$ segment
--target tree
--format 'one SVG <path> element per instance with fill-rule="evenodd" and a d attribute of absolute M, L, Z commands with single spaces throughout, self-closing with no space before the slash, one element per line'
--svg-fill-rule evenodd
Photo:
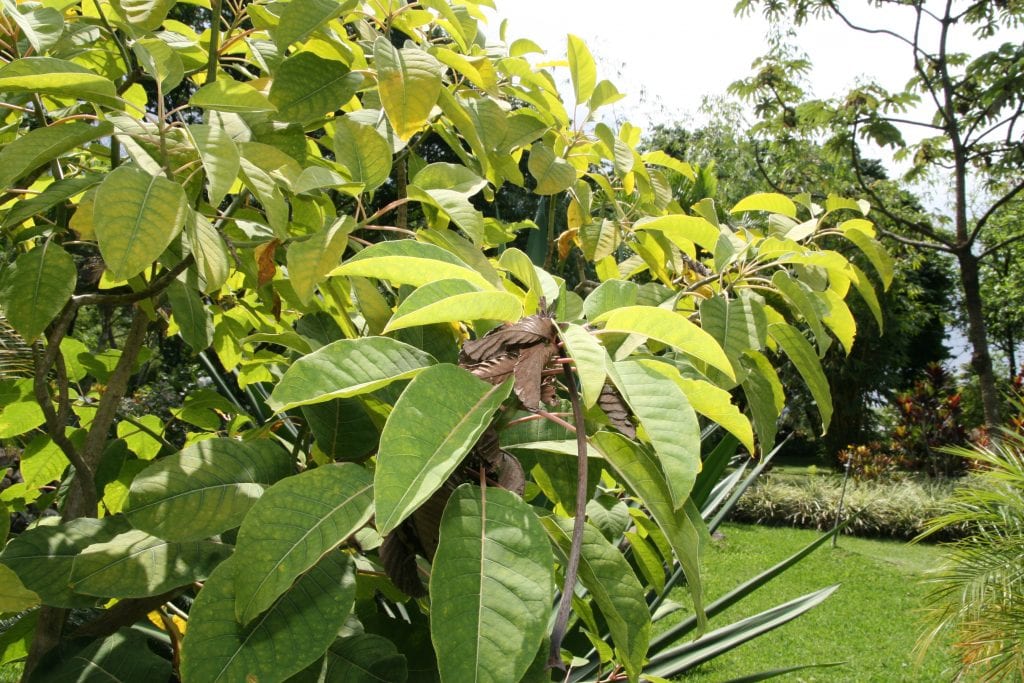
<path fill-rule="evenodd" d="M 825 208 L 766 192 L 743 198 L 722 219 L 710 197 L 691 209 L 674 202 L 662 168 L 696 176 L 689 165 L 662 152 L 639 152 L 640 130 L 595 123 L 597 111 L 620 94 L 598 77 L 588 48 L 570 35 L 567 60 L 577 108 L 570 117 L 548 70 L 531 65 L 532 43 L 487 40 L 480 3 L 293 0 L 285 5 L 214 1 L 211 26 L 201 34 L 168 17 L 173 3 L 101 2 L 63 8 L 6 4 L 0 88 L 11 138 L 0 152 L 4 254 L 0 306 L 14 330 L 33 351 L 32 377 L 3 379 L 0 437 L 21 451 L 24 481 L 4 491 L 4 505 L 55 510 L 60 518 L 13 535 L 0 553 L 1 609 L 19 617 L 2 636 L 25 643 L 27 678 L 51 680 L 93 671 L 131 680 L 345 679 L 348 661 L 396 680 L 537 680 L 600 643 L 585 675 L 671 675 L 721 650 L 715 633 L 681 647 L 650 634 L 651 613 L 681 579 L 691 592 L 694 615 L 673 637 L 697 630 L 748 586 L 706 607 L 698 566 L 709 528 L 701 509 L 737 447 L 770 455 L 785 395 L 775 367 L 788 357 L 811 389 L 825 430 L 832 411 L 830 391 L 805 327 L 820 348 L 836 337 L 848 349 L 856 331 L 845 296 L 875 291 L 867 275 L 821 241 L 841 237 L 860 248 L 886 283 L 887 260 L 861 203 L 834 196 Z M 193 350 L 214 388 L 195 387 L 166 420 L 126 408 L 138 391 L 148 342 L 175 334 Z M 509 184 L 547 199 L 528 255 L 514 246 L 519 226 L 481 212 Z M 114 309 L 105 351 L 93 355 L 75 335 L 84 311 Z M 824 600 L 826 588 L 731 630 L 752 637 Z M 583 298 L 567 287 L 571 255 L 601 282 Z M 428 162 L 422 150 L 440 140 L 453 158 Z M 159 634 L 129 628 L 149 615 L 162 625 Z M 703 427 L 717 442 L 702 449 Z"/>
<path fill-rule="evenodd" d="M 1020 370 L 1022 358 L 1020 353 L 1024 340 L 1020 332 L 1024 327 L 1024 245 L 1016 240 L 993 253 L 983 264 L 981 279 L 982 296 L 986 323 L 990 336 L 1006 363 L 1009 380 Z M 992 227 L 984 242 L 986 246 L 998 245 L 1016 234 L 1024 217 L 1024 204 L 1018 200 L 1004 212 Z"/>
<path fill-rule="evenodd" d="M 757 75 L 734 86 L 734 90 L 755 101 L 765 131 L 829 135 L 828 147 L 849 157 L 856 169 L 864 169 L 859 139 L 897 148 L 899 157 L 911 161 L 910 180 L 928 176 L 950 187 L 948 224 L 941 216 L 928 216 L 886 200 L 878 181 L 861 174 L 860 187 L 880 211 L 900 226 L 899 230 L 887 230 L 885 236 L 914 248 L 949 254 L 956 260 L 972 353 L 971 365 L 979 380 L 986 423 L 994 425 L 999 422 L 1000 406 L 986 329 L 980 277 L 981 265 L 1024 236 L 1019 228 L 1001 241 L 983 246 L 983 237 L 1024 188 L 1021 178 L 1024 159 L 1018 125 L 1024 112 L 1024 46 L 1010 42 L 978 55 L 954 52 L 952 47 L 964 32 L 986 37 L 1019 27 L 1024 19 L 1024 5 L 1018 2 L 968 2 L 882 1 L 874 4 L 890 12 L 885 17 L 908 17 L 905 30 L 888 25 L 870 26 L 855 22 L 836 0 L 740 0 L 736 11 L 749 12 L 760 6 L 773 21 L 788 17 L 799 27 L 818 17 L 835 16 L 853 31 L 885 36 L 905 45 L 914 66 L 905 89 L 891 93 L 876 83 L 861 84 L 844 96 L 829 100 L 808 99 L 796 79 L 811 66 L 779 45 L 759 61 Z M 910 131 L 926 134 L 919 142 L 907 143 Z M 920 117 L 914 116 L 915 105 L 924 109 Z"/>

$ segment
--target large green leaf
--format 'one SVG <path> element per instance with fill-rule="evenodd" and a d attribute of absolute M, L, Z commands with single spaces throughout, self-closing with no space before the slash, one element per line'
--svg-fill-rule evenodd
<path fill-rule="evenodd" d="M 317 662 L 301 674 L 289 680 L 288 683 L 405 683 L 408 678 L 408 667 L 405 654 L 400 654 L 394 643 L 383 637 L 368 632 L 339 639 L 330 646 L 322 661 Z"/>
<path fill-rule="evenodd" d="M 288 247 L 287 262 L 290 281 L 297 296 L 302 304 L 308 304 L 312 298 L 317 286 L 340 261 L 348 243 L 348 236 L 357 225 L 350 216 L 346 216 L 326 229 L 313 234 L 307 239 L 295 242 Z"/>
<path fill-rule="evenodd" d="M 20 93 L 52 95 L 58 97 L 68 97 L 117 106 L 118 102 L 114 84 L 110 79 L 103 77 L 76 63 L 50 57 L 33 56 L 14 60 L 0 68 L 0 91 L 9 94 Z"/>
<path fill-rule="evenodd" d="M 301 410 L 318 447 L 330 460 L 358 462 L 364 460 L 377 450 L 379 439 L 379 433 L 372 407 L 359 397 L 344 399 L 334 399 L 329 401 L 303 406 Z"/>
<path fill-rule="evenodd" d="M 763 454 L 773 449 L 777 426 L 777 422 L 783 408 L 785 399 L 781 383 L 775 370 L 768 359 L 762 353 L 751 351 L 745 354 L 740 361 L 746 372 L 741 384 L 752 416 L 753 424 Z"/>
<path fill-rule="evenodd" d="M 57 607 L 92 607 L 96 602 L 95 598 L 75 594 L 70 588 L 73 565 L 76 556 L 88 545 L 105 542 L 131 528 L 123 517 L 116 516 L 101 519 L 81 518 L 58 525 L 39 526 L 24 532 L 12 539 L 0 554 L 0 562 L 16 572 L 25 587 L 39 595 L 44 604 Z"/>
<path fill-rule="evenodd" d="M 167 294 L 174 320 L 179 328 L 179 333 L 184 341 L 197 353 L 203 351 L 211 345 L 213 340 L 213 327 L 212 318 L 203 301 L 195 289 L 177 280 L 168 287 Z"/>
<path fill-rule="evenodd" d="M 16 573 L 6 565 L 0 564 L 0 613 L 13 613 L 25 611 L 40 604 L 40 599 L 38 595 L 24 586 Z"/>
<path fill-rule="evenodd" d="M 766 211 L 780 214 L 796 219 L 796 205 L 787 196 L 776 193 L 754 193 L 742 199 L 731 209 L 730 213 L 736 213 L 750 211 Z"/>
<path fill-rule="evenodd" d="M 179 453 L 156 461 L 135 477 L 131 485 L 125 512 L 133 526 L 165 539 L 179 541 L 202 539 L 239 526 L 248 511 L 268 486 L 291 473 L 292 467 L 288 453 L 269 440 L 240 441 L 228 438 L 201 440 L 187 447 Z"/>
<path fill-rule="evenodd" d="M 702 217 L 677 214 L 669 215 L 639 220 L 633 227 L 637 230 L 655 230 L 661 232 L 672 242 L 678 246 L 685 252 L 691 252 L 693 243 L 714 254 L 721 233 L 718 227 Z"/>
<path fill-rule="evenodd" d="M 217 206 L 231 188 L 237 177 L 240 170 L 240 156 L 234 141 L 224 127 L 217 125 L 190 125 L 187 129 L 199 153 L 207 178 L 209 198 L 212 205 Z"/>
<path fill-rule="evenodd" d="M 484 291 L 463 279 L 446 279 L 426 284 L 416 290 L 399 305 L 385 328 L 384 333 L 410 327 L 445 322 L 482 320 L 516 321 L 523 316 L 523 306 L 519 299 L 509 292 Z"/>
<path fill-rule="evenodd" d="M 350 463 L 322 466 L 285 479 L 270 488 L 247 515 L 238 534 L 236 555 L 245 570 L 235 575 L 235 612 L 240 622 L 246 625 L 260 615 L 302 574 L 368 521 L 372 513 L 372 477 L 364 467 Z"/>
<path fill-rule="evenodd" d="M 620 660 L 632 681 L 636 681 L 646 657 L 651 635 L 651 614 L 646 605 L 644 588 L 621 552 L 606 539 L 598 529 L 588 523 L 584 527 L 579 568 L 579 580 L 590 593 L 604 617 Z M 573 520 L 549 516 L 541 520 L 563 556 L 567 556 L 570 549 Z"/>
<path fill-rule="evenodd" d="M 587 409 L 595 405 L 604 385 L 607 374 L 606 364 L 608 360 L 607 352 L 594 335 L 578 325 L 568 324 L 560 329 L 560 335 L 569 356 L 573 361 L 580 384 L 583 403 Z"/>
<path fill-rule="evenodd" d="M 565 160 L 556 156 L 552 148 L 543 142 L 535 142 L 531 148 L 528 160 L 528 170 L 537 181 L 535 192 L 541 195 L 552 195 L 567 190 L 576 181 L 576 169 Z"/>
<path fill-rule="evenodd" d="M 882 281 L 884 289 L 888 289 L 892 282 L 894 275 L 894 259 L 886 250 L 883 245 L 859 227 L 868 222 L 861 219 L 855 219 L 843 223 L 840 227 L 847 239 L 854 243 L 864 254 L 878 274 Z"/>
<path fill-rule="evenodd" d="M 378 243 L 361 251 L 333 271 L 331 275 L 353 275 L 387 280 L 395 284 L 405 284 L 419 286 L 441 279 L 465 279 L 485 289 L 493 289 L 486 278 L 447 250 L 437 246 L 412 240 L 404 239 Z"/>
<path fill-rule="evenodd" d="M 395 48 L 386 37 L 378 37 L 373 46 L 374 65 L 377 71 L 379 94 L 382 106 L 395 132 L 401 140 L 407 140 L 427 123 L 431 111 L 437 102 L 442 86 L 442 65 L 432 56 L 417 47 Z"/>
<path fill-rule="evenodd" d="M 440 364 L 426 369 L 415 377 L 396 402 L 382 432 L 374 480 L 377 529 L 383 534 L 391 531 L 435 492 L 452 473 L 473 446 L 491 421 L 494 413 L 511 392 L 512 380 L 495 387 L 479 379 L 463 369 L 449 364 Z"/>
<path fill-rule="evenodd" d="M 719 343 L 709 334 L 680 314 L 664 309 L 645 306 L 627 306 L 604 313 L 592 322 L 605 322 L 603 333 L 615 332 L 642 335 L 674 347 L 683 353 L 702 361 L 721 371 L 731 378 L 735 378 L 731 363 Z"/>
<path fill-rule="evenodd" d="M 327 345 L 293 363 L 276 386 L 267 402 L 272 409 L 279 412 L 298 406 L 368 393 L 397 380 L 408 379 L 436 362 L 433 357 L 417 348 L 390 338 L 382 337 L 367 337 L 353 340 L 340 340 Z"/>
<path fill-rule="evenodd" d="M 831 288 L 822 292 L 813 295 L 823 302 L 824 314 L 822 320 L 840 342 L 847 355 L 852 351 L 852 347 L 856 334 L 856 321 L 844 299 Z"/>
<path fill-rule="evenodd" d="M 185 223 L 188 209 L 188 202 L 182 186 L 161 176 L 153 176 L 135 167 L 122 165 L 110 173 L 97 190 L 93 220 L 101 254 L 112 277 L 117 280 L 125 280 L 140 273 L 159 257 L 181 231 Z"/>
<path fill-rule="evenodd" d="M 303 123 L 316 120 L 338 109 L 352 98 L 363 80 L 362 74 L 351 72 L 343 62 L 321 58 L 311 52 L 299 52 L 283 61 L 278 67 L 267 98 L 277 109 L 275 119 Z"/>
<path fill-rule="evenodd" d="M 339 2 L 335 0 L 294 0 L 286 4 L 281 10 L 279 24 L 271 31 L 277 46 L 282 53 L 293 43 L 304 40 L 311 33 L 324 26 L 332 19 L 338 16 L 352 6 L 356 2 Z"/>
<path fill-rule="evenodd" d="M 44 680 L 50 683 L 135 683 L 139 681 L 165 681 L 172 675 L 171 662 L 151 651 L 145 634 L 129 628 L 123 628 L 104 639 L 98 639 L 71 653 L 65 658 L 56 657 L 45 661 L 34 673 L 32 680 Z"/>
<path fill-rule="evenodd" d="M 182 680 L 206 683 L 234 683 L 242 681 L 282 681 L 320 658 L 334 640 L 351 611 L 355 596 L 355 581 L 352 561 L 346 556 L 338 552 L 329 554 L 293 584 L 268 611 L 246 628 L 235 620 L 235 581 L 237 574 L 246 572 L 245 565 L 232 559 L 222 563 L 204 585 L 190 611 L 187 632 L 182 643 L 180 671 Z"/>
<path fill-rule="evenodd" d="M 68 301 L 74 292 L 77 279 L 77 269 L 72 257 L 55 242 L 47 241 L 30 251 L 22 254 L 4 271 L 0 286 L 0 304 L 11 326 L 15 328 L 28 343 L 40 335 Z"/>
<path fill-rule="evenodd" d="M 126 18 L 128 22 L 138 29 L 145 32 L 154 31 L 161 26 L 171 8 L 176 4 L 176 0 L 113 0 L 120 14 Z"/>
<path fill-rule="evenodd" d="M 629 488 L 646 505 L 658 526 L 664 533 L 683 570 L 701 628 L 706 626 L 702 577 L 700 573 L 700 560 L 707 532 L 699 513 L 689 500 L 682 508 L 675 509 L 666 481 L 657 463 L 648 453 L 620 434 L 600 430 L 590 440 L 604 455 L 606 460 Z"/>
<path fill-rule="evenodd" d="M 194 93 L 190 100 L 190 105 L 209 110 L 244 113 L 273 112 L 275 108 L 268 98 L 253 86 L 230 78 L 220 78 L 213 82 L 205 84 Z"/>
<path fill-rule="evenodd" d="M 376 189 L 389 178 L 392 166 L 392 148 L 389 142 L 372 126 L 357 122 L 348 117 L 340 117 L 335 120 L 333 147 L 337 161 L 345 166 L 352 182 L 363 184 L 365 191 L 370 192 Z"/>
<path fill-rule="evenodd" d="M 227 278 L 230 267 L 228 249 L 223 239 L 209 220 L 201 214 L 193 211 L 192 220 L 186 221 L 186 234 L 188 238 L 189 247 L 196 261 L 196 265 L 203 282 L 203 292 L 210 293 L 219 290 Z"/>
<path fill-rule="evenodd" d="M 430 579 L 431 631 L 442 681 L 454 683 L 519 681 L 536 656 L 547 629 L 554 577 L 550 547 L 541 524 L 531 508 L 513 493 L 497 488 L 480 488 L 466 483 L 453 493 L 442 518 L 439 542 Z"/>
<path fill-rule="evenodd" d="M 682 389 L 669 377 L 641 361 L 621 361 L 613 364 L 614 372 L 610 373 L 616 386 L 640 422 L 657 455 L 669 489 L 674 508 L 680 508 L 687 499 L 697 474 L 701 467 L 700 452 L 701 448 L 700 427 L 695 413 Z"/>
<path fill-rule="evenodd" d="M 162 594 L 176 587 L 204 580 L 217 565 L 231 555 L 232 546 L 216 541 L 170 542 L 134 529 L 120 534 L 107 541 L 86 546 L 74 560 L 70 579 L 72 590 L 79 593 L 104 597 L 144 597 Z"/>
<path fill-rule="evenodd" d="M 791 276 L 785 270 L 779 270 L 772 276 L 772 283 L 786 298 L 798 314 L 802 316 L 804 320 L 813 333 L 818 346 L 819 356 L 823 356 L 832 341 L 821 321 L 818 307 L 813 296 L 813 292 L 807 285 Z"/>
<path fill-rule="evenodd" d="M 855 287 L 874 317 L 880 333 L 884 332 L 884 318 L 882 309 L 873 285 L 867 275 L 855 265 L 851 262 L 850 266 L 856 276 L 852 280 Z"/>
<path fill-rule="evenodd" d="M 567 52 L 576 105 L 587 103 L 593 93 L 597 82 L 597 71 L 595 62 L 584 41 L 571 33 L 568 37 L 568 48 Z"/>
<path fill-rule="evenodd" d="M 424 190 L 445 189 L 468 198 L 476 194 L 486 186 L 487 182 L 467 167 L 457 164 L 436 162 L 426 166 L 416 173 L 412 180 L 413 184 Z"/>
<path fill-rule="evenodd" d="M 785 323 L 774 323 L 769 326 L 769 334 L 779 345 L 797 369 L 811 393 L 822 419 L 824 433 L 828 428 L 833 410 L 830 388 L 820 362 L 812 347 L 798 330 Z"/>
<path fill-rule="evenodd" d="M 730 301 L 720 295 L 703 300 L 700 304 L 700 313 L 701 327 L 718 341 L 731 361 L 736 363 L 743 352 L 751 349 L 760 350 L 766 341 L 767 329 L 767 319 L 761 304 L 748 298 L 737 298 Z"/>
<path fill-rule="evenodd" d="M 415 185 L 408 185 L 409 197 L 437 208 L 441 210 L 476 243 L 482 243 L 485 239 L 484 217 L 462 193 L 446 189 L 423 189 Z"/>
<path fill-rule="evenodd" d="M 78 121 L 34 129 L 10 142 L 0 150 L 0 187 L 9 188 L 21 177 L 76 147 L 97 138 L 111 134 L 113 127 L 109 122 L 99 122 L 95 125 Z"/>
<path fill-rule="evenodd" d="M 750 421 L 733 402 L 729 392 L 707 381 L 682 377 L 673 369 L 680 385 L 695 411 L 724 428 L 737 438 L 751 453 L 755 453 L 753 433 Z"/>
<path fill-rule="evenodd" d="M 14 0 L 3 0 L 2 4 L 7 16 L 15 23 L 36 53 L 45 53 L 59 41 L 65 27 L 62 14 L 52 7 L 34 7 L 30 5 L 20 5 Z"/>

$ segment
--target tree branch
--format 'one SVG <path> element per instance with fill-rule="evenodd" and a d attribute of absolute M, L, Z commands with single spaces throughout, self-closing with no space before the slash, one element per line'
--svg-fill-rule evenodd
<path fill-rule="evenodd" d="M 970 241 L 972 244 L 990 218 L 1003 206 L 1010 202 L 1013 198 L 1024 190 L 1024 180 L 1022 180 L 996 201 L 990 205 L 984 214 L 978 219 L 974 229 L 971 234 Z M 985 253 L 992 251 L 992 249 L 988 249 Z"/>

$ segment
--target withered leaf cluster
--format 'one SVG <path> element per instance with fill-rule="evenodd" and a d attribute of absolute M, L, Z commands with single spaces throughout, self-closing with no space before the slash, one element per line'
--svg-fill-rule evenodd
<path fill-rule="evenodd" d="M 451 493 L 462 483 L 479 481 L 521 494 L 525 485 L 525 474 L 517 458 L 500 448 L 497 431 L 493 425 L 486 430 L 463 463 L 435 493 L 403 523 L 385 538 L 380 550 L 381 561 L 388 576 L 400 590 L 413 597 L 423 597 L 427 592 L 417 567 L 417 554 L 432 562 L 438 543 L 441 517 Z M 460 354 L 459 365 L 489 383 L 500 384 L 510 376 L 514 378 L 513 392 L 525 409 L 537 411 L 541 403 L 554 404 L 556 396 L 555 373 L 551 372 L 557 352 L 557 330 L 553 318 L 546 312 L 520 319 L 517 323 L 501 325 L 479 339 L 465 342 Z"/>

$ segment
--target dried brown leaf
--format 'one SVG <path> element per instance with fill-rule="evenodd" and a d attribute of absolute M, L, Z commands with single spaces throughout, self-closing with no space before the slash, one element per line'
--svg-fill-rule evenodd
<path fill-rule="evenodd" d="M 379 551 L 380 559 L 386 574 L 399 589 L 412 597 L 416 598 L 425 596 L 427 591 L 420 577 L 416 561 L 416 552 L 415 543 L 404 523 L 385 537 Z"/>
<path fill-rule="evenodd" d="M 467 367 L 468 370 L 477 377 L 492 384 L 496 385 L 500 384 L 508 378 L 513 372 L 517 359 L 515 355 L 508 354 L 495 357 Z"/>
<path fill-rule="evenodd" d="M 607 416 L 613 426 L 626 436 L 630 438 L 635 438 L 636 430 L 630 419 L 630 411 L 625 401 L 611 383 L 605 383 L 599 396 L 597 403 Z"/>
<path fill-rule="evenodd" d="M 514 371 L 515 381 L 513 391 L 527 410 L 536 411 L 540 406 L 543 372 L 555 354 L 556 348 L 553 343 L 542 343 L 523 348 L 520 352 Z"/>

